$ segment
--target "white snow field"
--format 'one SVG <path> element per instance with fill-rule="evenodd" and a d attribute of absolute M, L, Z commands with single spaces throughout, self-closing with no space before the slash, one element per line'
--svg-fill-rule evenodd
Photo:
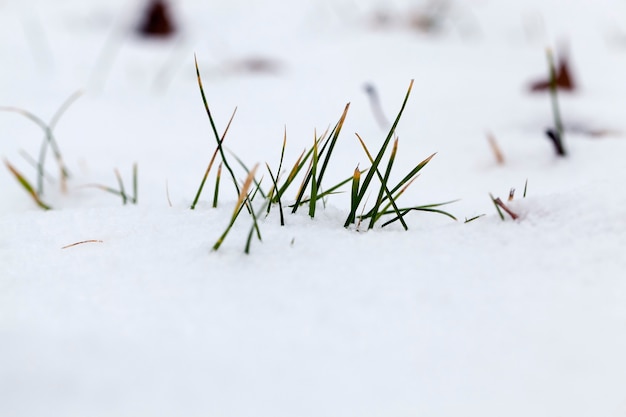
<path fill-rule="evenodd" d="M 626 415 L 626 82 L 626 2 L 619 0 L 477 0 L 440 2 L 347 0 L 169 1 L 176 32 L 165 39 L 145 39 L 136 32 L 147 4 L 117 0 L 0 0 L 0 179 L 0 416 L 132 416 L 319 417 L 344 416 L 617 417 Z M 218 132 L 223 132 L 235 107 L 237 112 L 223 144 L 250 168 L 259 163 L 256 178 L 266 192 L 273 186 L 265 164 L 277 171 L 285 132 L 288 137 L 280 183 L 303 150 L 338 121 L 347 102 L 351 106 L 324 176 L 323 190 L 370 166 L 355 132 L 375 154 L 388 134 L 373 113 L 365 86 L 373 85 L 388 123 L 397 116 L 412 78 L 415 82 L 396 132 L 400 142 L 389 184 L 397 182 L 419 162 L 437 152 L 397 203 L 404 207 L 459 200 L 442 208 L 459 220 L 426 211 L 406 214 L 407 232 L 398 223 L 343 227 L 350 210 L 350 184 L 317 204 L 313 219 L 306 204 L 295 215 L 289 212 L 304 172 L 284 197 L 286 225 L 281 227 L 278 204 L 257 219 L 263 241 L 253 238 L 249 254 L 243 253 L 253 220 L 245 208 L 217 252 L 211 249 L 228 225 L 238 197 L 224 168 L 218 207 L 211 206 L 219 155 L 195 210 L 189 209 L 216 144 L 195 77 L 194 53 Z M 11 166 L 35 187 L 38 179 L 37 159 L 45 137 L 43 129 L 14 108 L 24 109 L 48 123 L 63 102 L 79 89 L 82 94 L 55 123 L 54 136 L 71 175 L 65 192 L 60 187 L 59 167 L 48 150 L 41 201 L 54 209 L 43 211 L 7 167 Z M 566 58 L 577 88 L 558 92 L 567 156 L 559 157 L 544 131 L 554 125 L 550 92 L 529 92 L 530 83 L 548 79 L 546 48 L 552 48 L 556 61 Z M 122 198 L 92 185 L 118 188 L 116 168 L 131 195 L 134 163 L 138 168 L 138 203 L 122 205 Z M 375 203 L 380 183 L 375 176 L 359 212 Z M 489 193 L 519 217 L 501 220 Z M 486 138 L 491 133 L 506 159 L 498 164 Z M 226 152 L 240 187 L 247 172 Z M 264 202 L 259 195 L 252 203 L 259 212 Z M 510 188 L 516 188 L 515 199 L 507 201 Z"/>

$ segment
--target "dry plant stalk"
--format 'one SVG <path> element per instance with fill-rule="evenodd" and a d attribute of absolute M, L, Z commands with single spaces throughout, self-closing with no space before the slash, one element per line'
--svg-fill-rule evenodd
<path fill-rule="evenodd" d="M 490 132 L 488 132 L 486 136 L 491 149 L 496 161 L 499 165 L 504 165 L 505 161 L 504 155 L 494 135 Z"/>

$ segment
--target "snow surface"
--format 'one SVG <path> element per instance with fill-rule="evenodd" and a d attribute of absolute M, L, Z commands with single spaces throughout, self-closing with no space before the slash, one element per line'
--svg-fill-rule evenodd
<path fill-rule="evenodd" d="M 43 198 L 56 210 L 41 212 L 8 171 L 0 174 L 0 416 L 626 416 L 626 253 L 625 137 L 626 3 L 615 0 L 453 1 L 438 33 L 420 33 L 403 23 L 425 3 L 337 0 L 208 2 L 181 0 L 171 5 L 180 31 L 172 41 L 145 41 L 132 34 L 143 4 L 118 0 L 4 1 L 0 1 L 0 105 L 24 108 L 48 120 L 68 95 L 81 88 L 85 93 L 61 119 L 54 133 L 73 175 L 67 195 L 49 183 Z M 459 221 L 428 213 L 411 214 L 407 233 L 397 225 L 368 232 L 342 228 L 349 209 L 347 195 L 332 196 L 312 221 L 303 209 L 280 228 L 277 209 L 260 223 L 264 242 L 254 241 L 250 256 L 242 253 L 251 220 L 242 217 L 218 253 L 210 250 L 228 223 L 237 197 L 224 180 L 219 208 L 210 208 L 213 176 L 196 211 L 188 209 L 215 145 L 198 90 L 192 59 L 196 52 L 208 97 L 220 131 L 238 106 L 226 144 L 247 163 L 277 166 L 285 127 L 288 139 L 285 161 L 290 165 L 318 132 L 335 123 L 348 101 L 352 105 L 326 178 L 339 181 L 368 162 L 352 133 L 357 132 L 375 149 L 387 133 L 377 125 L 363 87 L 374 84 L 388 119 L 397 113 L 411 78 L 416 83 L 397 133 L 401 140 L 395 178 L 435 151 L 437 155 L 402 199 L 408 205 L 461 199 L 447 208 Z M 558 159 L 542 131 L 553 123 L 548 94 L 528 94 L 528 82 L 546 76 L 545 47 L 568 52 L 580 89 L 560 96 L 569 157 Z M 35 169 L 22 158 L 20 150 L 36 156 L 44 133 L 20 114 L 0 112 L 0 154 L 34 182 Z M 116 185 L 113 169 L 118 168 L 129 187 L 133 162 L 139 166 L 139 204 L 122 206 L 119 198 L 84 184 Z M 488 193 L 506 198 L 511 187 L 518 189 L 510 206 L 521 218 L 500 221 Z M 243 72 L 242 61 L 259 57 L 273 64 L 271 73 Z M 507 159 L 498 166 L 484 136 L 493 131 Z M 394 25 L 378 28 L 374 15 L 386 9 Z M 606 130 L 607 136 L 590 136 L 590 130 Z M 60 249 L 81 240 L 100 241 Z M 463 219 L 486 214 L 465 225 Z M 46 166 L 56 176 L 53 159 Z M 527 179 L 528 196 L 520 197 Z"/>

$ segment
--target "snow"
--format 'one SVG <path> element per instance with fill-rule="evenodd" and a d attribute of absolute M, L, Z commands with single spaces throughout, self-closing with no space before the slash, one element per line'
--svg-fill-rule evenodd
<path fill-rule="evenodd" d="M 72 174 L 67 194 L 47 182 L 43 199 L 55 210 L 40 211 L 7 169 L 0 176 L 0 413 L 7 416 L 577 416 L 623 416 L 626 412 L 626 256 L 626 196 L 623 191 L 626 120 L 622 116 L 625 60 L 622 1 L 454 1 L 440 33 L 420 33 L 401 24 L 422 2 L 390 1 L 387 8 L 398 24 L 387 28 L 374 27 L 374 12 L 383 8 L 375 1 L 254 2 L 241 0 L 219 3 L 182 0 L 171 4 L 180 32 L 173 40 L 143 40 L 131 33 L 144 4 L 136 2 L 59 0 L 55 2 L 0 1 L 0 105 L 24 108 L 47 121 L 70 94 L 80 89 L 85 93 L 60 119 L 54 133 Z M 336 122 L 347 102 L 351 107 L 326 178 L 338 182 L 368 164 L 353 132 L 376 150 L 386 134 L 373 117 L 364 84 L 375 85 L 388 120 L 397 114 L 411 79 L 416 81 L 398 130 L 399 151 L 394 170 L 396 180 L 427 156 L 437 153 L 402 199 L 407 206 L 461 199 L 446 207 L 459 221 L 426 212 L 408 215 L 409 232 L 397 225 L 368 231 L 342 227 L 349 211 L 349 195 L 332 195 L 312 220 L 303 209 L 280 226 L 277 207 L 260 224 L 264 242 L 253 241 L 250 255 L 242 253 L 251 221 L 243 215 L 218 252 L 210 250 L 227 225 L 237 198 L 225 179 L 218 209 L 211 208 L 212 175 L 197 210 L 188 210 L 215 145 L 197 86 L 193 61 L 196 52 L 206 92 L 220 132 L 238 107 L 225 144 L 250 166 L 259 163 L 277 167 L 285 128 L 287 132 L 286 166 L 290 166 L 315 135 Z M 569 156 L 559 159 L 542 131 L 553 123 L 549 95 L 527 93 L 528 82 L 547 76 L 546 46 L 569 55 L 580 89 L 559 95 Z M 37 156 L 44 132 L 19 114 L 2 112 L 0 116 L 0 154 L 34 182 L 36 170 L 19 155 L 21 150 Z M 139 170 L 139 205 L 121 205 L 121 199 L 85 184 L 116 186 L 116 167 L 129 189 L 135 161 Z M 249 58 L 266 58 L 277 70 L 266 74 L 233 70 Z M 500 196 L 520 218 L 501 221 L 488 195 Z M 484 137 L 493 132 L 507 160 L 498 166 Z M 590 136 L 588 130 L 607 130 L 607 136 Z M 506 201 L 511 186 L 517 189 L 514 201 Z M 51 157 L 45 167 L 57 177 Z M 485 214 L 468 224 L 462 220 Z"/>

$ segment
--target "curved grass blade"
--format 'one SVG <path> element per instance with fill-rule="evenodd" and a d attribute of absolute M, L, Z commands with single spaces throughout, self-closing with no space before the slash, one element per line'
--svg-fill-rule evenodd
<path fill-rule="evenodd" d="M 211 158 L 201 182 L 195 197 L 190 208 L 192 210 L 194 210 L 197 204 L 201 194 L 204 186 L 212 167 L 220 148 L 219 149 L 219 145 L 215 150 Z M 220 139 L 219 140 L 219 144 L 222 144 L 225 139 L 227 133 L 233 120 L 237 110 L 237 106 L 233 112 L 225 129 Z"/>
<path fill-rule="evenodd" d="M 52 208 L 46 204 L 41 200 L 39 196 L 35 190 L 26 178 L 14 167 L 6 160 L 4 160 L 5 165 L 17 180 L 20 184 L 27 192 L 32 198 L 39 207 L 45 210 L 49 210 Z"/>
<path fill-rule="evenodd" d="M 402 217 L 412 211 L 419 211 L 436 213 L 441 214 L 450 218 L 455 221 L 458 219 L 453 215 L 443 210 L 438 209 L 434 208 L 452 203 L 456 201 L 451 201 L 449 202 L 442 203 L 413 207 L 400 209 Z M 396 217 L 381 225 L 381 227 L 384 227 L 400 219 Z M 390 214 L 394 213 L 392 210 L 384 214 Z"/>
<path fill-rule="evenodd" d="M 219 152 L 225 167 L 226 167 L 231 177 L 234 186 L 238 194 L 240 194 L 240 188 L 237 182 L 235 175 L 226 158 L 219 135 L 216 128 L 212 114 L 209 107 L 203 87 L 200 73 L 196 55 L 194 53 L 194 58 L 197 80 L 201 95 L 204 106 L 212 128 Z"/>

